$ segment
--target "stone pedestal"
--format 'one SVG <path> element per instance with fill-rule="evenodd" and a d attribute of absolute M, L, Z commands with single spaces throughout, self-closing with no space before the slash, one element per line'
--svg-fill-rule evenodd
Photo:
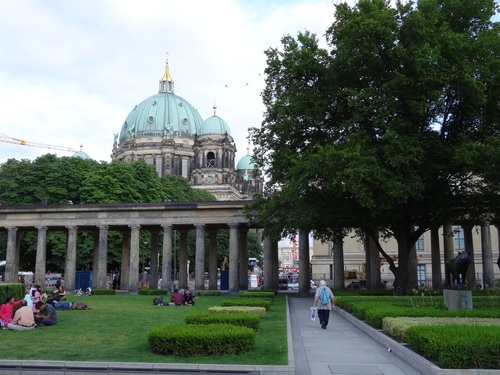
<path fill-rule="evenodd" d="M 473 310 L 472 299 L 472 291 L 464 289 L 460 290 L 456 289 L 443 289 L 444 304 L 448 310 Z"/>

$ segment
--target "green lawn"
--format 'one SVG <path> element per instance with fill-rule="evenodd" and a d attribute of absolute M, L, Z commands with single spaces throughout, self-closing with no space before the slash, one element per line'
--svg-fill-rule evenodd
<path fill-rule="evenodd" d="M 213 357 L 205 357 L 185 358 L 153 354 L 148 348 L 147 333 L 153 327 L 164 324 L 184 324 L 185 315 L 194 312 L 207 312 L 209 306 L 220 306 L 221 301 L 237 296 L 205 296 L 197 297 L 195 306 L 156 306 L 152 304 L 154 296 L 130 295 L 116 295 L 114 296 L 93 296 L 83 297 L 69 296 L 68 301 L 84 301 L 92 310 L 86 311 L 58 311 L 58 324 L 54 326 L 39 327 L 32 331 L 20 331 L 0 330 L 0 359 L 85 361 L 110 362 L 192 363 L 219 364 L 284 365 L 288 363 L 286 320 L 286 300 L 284 296 L 277 296 L 265 319 L 261 323 L 260 330 L 257 336 L 255 351 L 240 355 Z"/>

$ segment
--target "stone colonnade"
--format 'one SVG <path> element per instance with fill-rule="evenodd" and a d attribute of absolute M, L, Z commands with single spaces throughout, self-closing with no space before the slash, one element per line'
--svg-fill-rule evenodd
<path fill-rule="evenodd" d="M 230 232 L 230 265 L 229 292 L 236 292 L 248 289 L 248 278 L 246 265 L 248 261 L 247 227 L 239 228 L 234 223 L 228 226 Z M 128 230 L 120 229 L 122 236 L 122 267 L 120 288 L 131 292 L 138 291 L 140 283 L 139 269 L 140 225 L 130 225 Z M 97 229 L 94 257 L 93 280 L 92 288 L 107 288 L 108 235 L 113 228 L 102 224 Z M 66 229 L 67 241 L 64 275 L 65 279 L 64 283 L 67 290 L 71 291 L 75 289 L 77 265 L 76 259 L 77 251 L 77 240 L 78 226 L 71 226 Z M 173 257 L 172 244 L 174 225 L 162 225 L 163 233 L 161 275 L 161 289 L 172 290 L 172 263 Z M 19 269 L 20 238 L 17 227 L 9 227 L 7 248 L 5 280 L 9 282 L 17 282 Z M 195 289 L 205 289 L 205 225 L 196 225 L 195 283 Z M 46 245 L 47 233 L 51 227 L 37 227 L 37 246 L 35 270 L 35 284 L 44 285 L 46 271 Z M 179 286 L 188 286 L 188 237 L 189 229 L 184 228 L 180 230 L 179 274 Z M 158 287 L 159 229 L 151 229 L 150 270 L 149 286 L 152 290 Z M 210 229 L 210 256 L 208 272 L 210 276 L 208 285 L 208 289 L 217 289 L 217 230 Z"/>
<path fill-rule="evenodd" d="M 158 272 L 160 268 L 158 261 L 160 248 L 162 253 L 161 276 L 163 289 L 172 290 L 172 242 L 174 231 L 179 231 L 180 240 L 179 261 L 179 286 L 187 286 L 188 278 L 187 268 L 188 258 L 188 231 L 196 230 L 195 281 L 195 289 L 205 289 L 205 232 L 209 234 L 210 244 L 208 266 L 209 277 L 208 284 L 209 289 L 217 289 L 217 231 L 221 229 L 229 229 L 229 294 L 248 289 L 248 277 L 247 273 L 248 253 L 247 236 L 249 229 L 248 222 L 242 212 L 245 201 L 232 201 L 228 202 L 205 202 L 107 205 L 92 205 L 9 207 L 0 207 L 0 230 L 7 230 L 7 243 L 5 277 L 6 281 L 17 282 L 19 269 L 20 239 L 23 232 L 37 230 L 37 245 L 35 271 L 35 283 L 43 285 L 45 281 L 47 246 L 47 232 L 51 230 L 67 231 L 67 244 L 64 275 L 66 289 L 70 291 L 75 289 L 77 262 L 77 236 L 79 231 L 92 231 L 94 235 L 93 288 L 107 288 L 108 233 L 114 230 L 122 232 L 121 288 L 135 293 L 139 287 L 139 268 L 140 230 L 148 230 L 151 234 L 151 272 L 150 287 L 155 288 L 158 284 Z M 277 242 L 272 242 L 276 255 L 269 262 L 268 274 L 265 280 L 278 282 Z M 159 241 L 161 230 L 163 234 L 163 242 L 160 247 Z"/>

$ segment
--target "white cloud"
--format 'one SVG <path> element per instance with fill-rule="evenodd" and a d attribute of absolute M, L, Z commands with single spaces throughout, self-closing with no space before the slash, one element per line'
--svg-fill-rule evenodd
<path fill-rule="evenodd" d="M 158 81 L 162 75 L 167 51 L 176 94 L 189 101 L 205 119 L 212 114 L 214 101 L 218 107 L 217 113 L 229 124 L 238 149 L 237 160 L 247 153 L 247 128 L 261 124 L 263 109 L 260 93 L 264 87 L 265 50 L 270 47 L 279 47 L 281 36 L 288 34 L 296 36 L 298 31 L 308 30 L 317 34 L 319 40 L 333 21 L 334 8 L 330 0 L 289 1 L 251 1 L 221 0 L 212 2 L 201 0 L 181 1 L 154 0 L 139 2 L 126 2 L 119 0 L 50 0 L 44 1 L 20 0 L 0 3 L 0 94 L 1 112 L 0 133 L 34 142 L 77 148 L 82 142 L 83 148 L 93 159 L 109 161 L 114 133 L 118 133 L 124 120 L 135 105 L 158 91 Z M 9 158 L 32 159 L 49 152 L 68 156 L 65 152 L 0 143 L 0 164 Z"/>

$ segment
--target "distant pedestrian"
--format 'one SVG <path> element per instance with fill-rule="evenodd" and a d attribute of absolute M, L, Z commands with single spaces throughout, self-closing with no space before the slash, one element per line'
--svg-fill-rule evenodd
<path fill-rule="evenodd" d="M 326 280 L 321 280 L 319 283 L 319 288 L 317 288 L 315 295 L 313 306 L 318 308 L 318 315 L 320 323 L 321 328 L 324 329 L 328 326 L 330 313 L 331 313 L 332 305 L 334 305 L 334 296 L 330 288 L 326 284 Z"/>

